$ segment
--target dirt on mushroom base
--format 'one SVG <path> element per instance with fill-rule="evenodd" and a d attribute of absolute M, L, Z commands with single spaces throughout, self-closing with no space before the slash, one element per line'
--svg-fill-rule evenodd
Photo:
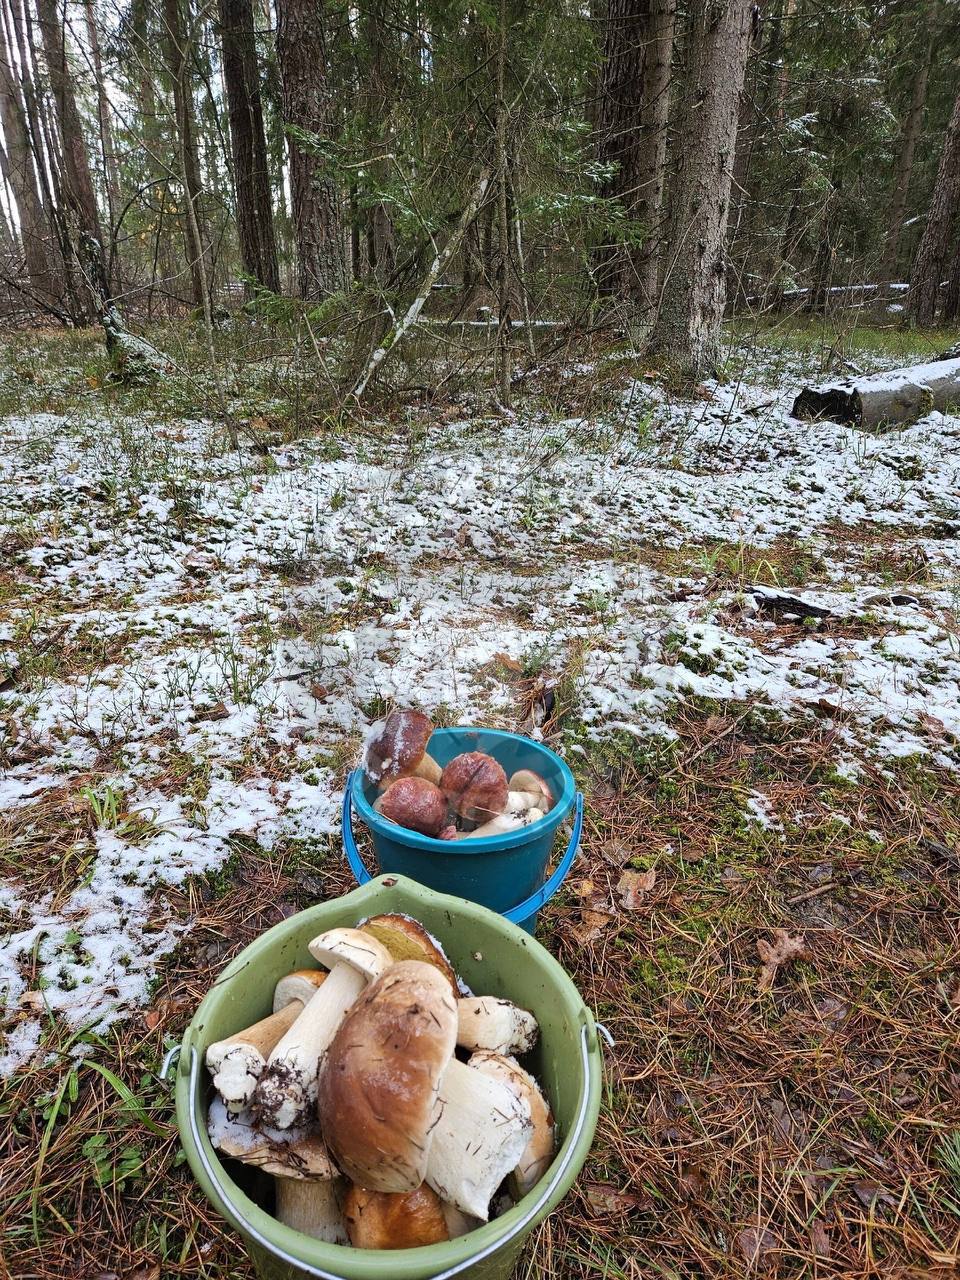
<path fill-rule="evenodd" d="M 422 539 L 394 505 L 389 518 L 412 539 L 398 563 L 372 553 L 348 568 L 334 560 L 365 525 L 352 505 L 306 587 L 290 574 L 300 533 L 281 529 L 292 558 L 273 570 L 253 542 L 277 540 L 276 505 L 285 490 L 298 510 L 301 466 L 335 493 L 338 473 L 305 458 L 240 484 L 242 519 L 204 563 L 219 526 L 167 520 L 178 566 L 157 546 L 133 575 L 116 549 L 129 529 L 157 535 L 152 499 L 109 511 L 107 551 L 91 552 L 87 535 L 17 527 L 17 593 L 3 598 L 4 645 L 26 658 L 30 684 L 3 696 L 18 725 L 34 700 L 51 726 L 92 725 L 84 703 L 56 712 L 75 693 L 74 654 L 40 647 L 64 618 L 113 632 L 135 615 L 155 630 L 136 632 L 128 653 L 141 681 L 202 657 L 197 694 L 169 714 L 158 697 L 127 740 L 135 766 L 106 771 L 96 741 L 68 733 L 2 780 L 25 799 L 43 776 L 71 789 L 86 820 L 51 888 L 68 898 L 103 851 L 124 847 L 144 881 L 142 920 L 197 921 L 178 953 L 152 962 L 160 981 L 144 1008 L 98 1034 L 43 1020 L 28 1003 L 13 1016 L 37 1064 L 7 1081 L 4 1165 L 18 1193 L 3 1208 L 5 1264 L 15 1274 L 175 1273 L 224 1278 L 250 1274 L 177 1165 L 166 1097 L 150 1074 L 225 960 L 282 915 L 349 887 L 335 854 L 305 833 L 332 800 L 345 760 L 334 752 L 374 698 L 422 687 L 447 716 L 558 729 L 593 815 L 576 881 L 544 917 L 544 935 L 619 1040 L 598 1143 L 579 1190 L 541 1233 L 531 1276 L 584 1278 L 638 1262 L 716 1277 L 756 1270 L 790 1276 L 816 1252 L 826 1275 L 946 1275 L 955 1232 L 957 1095 L 945 1049 L 955 1031 L 958 812 L 949 584 L 956 571 L 956 534 L 949 534 L 948 421 L 867 448 L 828 432 L 804 441 L 779 419 L 751 442 L 723 399 L 701 402 L 684 426 L 692 444 L 676 456 L 676 433 L 633 474 L 597 455 L 604 480 L 583 500 L 583 466 L 564 465 L 515 506 L 457 511 L 429 486 L 414 510 L 474 536 Z M 759 580 L 832 608 L 819 626 L 737 609 L 739 594 Z M 145 811 L 172 839 L 208 840 L 209 877 L 162 884 L 162 831 L 146 825 Z M 69 492 L 56 476 L 88 477 L 89 464 L 69 446 L 47 458 L 29 500 L 52 511 Z M 810 957 L 784 966 L 764 995 L 757 943 L 802 935 Z M 94 665 L 90 707 L 120 713 L 137 684 Z M 535 547 L 578 567 L 576 582 L 548 568 L 532 616 L 524 571 Z M 711 441 L 737 494 L 722 517 L 704 466 Z M 759 457 L 774 429 L 795 458 L 792 489 Z M 657 496 L 647 501 L 655 547 L 626 536 L 654 482 L 675 504 L 669 521 Z M 615 890 L 624 868 L 657 875 L 631 911 Z M 68 976 L 90 969 L 63 919 L 57 962 Z M 95 568 L 101 561 L 136 598 L 107 609 Z M 338 474 L 371 494 L 385 477 L 355 460 Z M 16 629 L 40 582 L 46 621 L 31 633 Z M 41 534 L 69 571 L 30 569 Z M 492 545 L 479 517 L 517 530 L 510 552 Z M 42 988 L 30 970 L 24 993 L 69 1005 L 69 988 Z M 752 529 L 734 515 L 753 494 L 770 527 Z M 469 475 L 476 439 L 450 432 Z M 293 614 L 298 645 L 270 668 Z M 239 828 L 225 824 L 231 794 L 248 806 Z M 918 605 L 867 603 L 883 591 L 914 597 Z M 31 898 L 21 891 L 14 924 L 30 925 Z M 109 784 L 127 786 L 110 828 Z M 218 650 L 203 626 L 231 633 L 236 643 Z M 758 798 L 780 827 L 750 820 Z M 297 677 L 307 636 L 316 669 Z M 574 447 L 582 427 L 549 426 Z M 108 751 L 110 714 L 92 723 Z M 180 723 L 179 756 L 164 735 Z M 599 502 L 622 487 L 627 506 Z M 335 691 L 307 696 L 308 681 Z M 42 1245 L 33 1244 L 32 1200 Z"/>

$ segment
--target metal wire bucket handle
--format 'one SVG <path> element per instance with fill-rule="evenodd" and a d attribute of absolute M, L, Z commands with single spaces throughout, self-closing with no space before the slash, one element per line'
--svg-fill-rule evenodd
<path fill-rule="evenodd" d="M 513 923 L 520 923 L 526 920 L 548 902 L 564 881 L 578 850 L 582 832 L 584 812 L 584 796 L 578 791 L 575 797 L 575 813 L 573 827 L 567 847 L 559 863 L 550 877 L 535 893 L 513 908 L 500 914 Z M 363 862 L 356 841 L 353 829 L 352 793 L 355 780 L 362 773 L 358 769 L 347 778 L 342 805 L 342 838 L 346 857 L 358 885 L 362 885 L 374 879 Z"/>
<path fill-rule="evenodd" d="M 208 1155 L 209 1140 L 198 1122 L 199 1107 L 195 1103 L 198 1094 L 201 1059 L 196 1047 L 190 1047 L 189 1113 L 190 1132 L 204 1172 L 218 1193 L 221 1203 L 217 1208 L 233 1227 L 285 1265 L 294 1267 L 315 1280 L 345 1280 L 342 1275 L 313 1266 L 274 1243 L 243 1217 L 241 1211 L 231 1203 L 229 1189 L 224 1185 L 217 1167 Z M 590 1092 L 590 1026 L 585 1024 L 581 1029 L 580 1052 L 583 1081 L 576 1116 L 565 1143 L 566 1149 L 545 1187 L 528 1210 L 502 1234 L 480 1251 L 461 1262 L 434 1275 L 430 1280 L 451 1280 L 479 1262 L 483 1261 L 526 1230 L 549 1200 L 556 1186 L 569 1168 L 588 1117 Z M 165 1074 L 176 1052 L 176 1048 L 167 1055 L 163 1070 Z"/>

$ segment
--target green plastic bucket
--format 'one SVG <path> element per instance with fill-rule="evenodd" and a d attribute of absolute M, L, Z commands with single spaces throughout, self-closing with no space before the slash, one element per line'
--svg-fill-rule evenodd
<path fill-rule="evenodd" d="M 538 912 L 562 884 L 576 856 L 582 830 L 583 801 L 567 763 L 545 745 L 518 734 L 490 729 L 454 728 L 433 731 L 428 749 L 441 768 L 461 752 L 482 751 L 495 757 L 510 776 L 519 769 L 530 769 L 545 778 L 557 801 L 544 818 L 520 830 L 496 836 L 459 841 L 439 840 L 391 823 L 371 807 L 378 791 L 359 768 L 348 779 L 343 806 L 342 836 L 345 853 L 358 885 L 371 879 L 358 850 L 352 826 L 353 809 L 370 832 L 379 871 L 408 877 L 439 891 L 465 897 L 502 914 L 533 934 Z M 573 830 L 565 852 L 548 881 L 546 875 L 558 828 L 575 807 Z"/>
<path fill-rule="evenodd" d="M 238 955 L 224 970 L 202 1002 L 180 1045 L 175 1091 L 177 1124 L 188 1163 L 211 1204 L 241 1235 L 263 1280 L 438 1280 L 508 1280 L 527 1235 L 559 1204 L 574 1182 L 589 1151 L 597 1122 L 601 1085 L 601 1057 L 594 1020 L 568 976 L 548 952 L 521 929 L 477 904 L 436 893 L 402 877 L 383 876 L 341 898 L 319 905 L 279 923 Z M 542 1035 L 530 1062 L 554 1109 L 559 1147 L 550 1169 L 526 1197 L 502 1216 L 458 1240 L 401 1251 L 371 1251 L 327 1244 L 285 1227 L 256 1202 L 252 1179 L 263 1178 L 260 1192 L 269 1195 L 269 1178 L 218 1156 L 206 1136 L 206 1113 L 211 1087 L 203 1062 L 206 1046 L 268 1014 L 274 984 L 284 973 L 313 963 L 306 943 L 325 928 L 354 925 L 373 914 L 401 911 L 419 920 L 442 942 L 461 977 L 476 993 L 502 995 L 536 1012 Z"/>

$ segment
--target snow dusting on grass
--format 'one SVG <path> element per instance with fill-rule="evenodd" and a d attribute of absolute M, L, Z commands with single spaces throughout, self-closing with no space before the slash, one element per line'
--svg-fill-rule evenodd
<path fill-rule="evenodd" d="M 765 703 L 786 714 L 836 723 L 843 776 L 856 778 L 857 759 L 923 754 L 955 767 L 960 726 L 960 417 L 933 412 L 911 428 L 874 437 L 828 423 L 795 423 L 786 413 L 796 386 L 743 383 L 708 387 L 697 402 L 672 401 L 650 383 L 632 385 L 611 420 L 414 421 L 404 429 L 366 428 L 331 447 L 323 437 L 275 448 L 269 457 L 227 454 L 220 432 L 205 421 L 158 422 L 121 411 L 15 416 L 0 424 L 0 752 L 1 990 L 10 1019 L 0 1074 L 12 1072 L 38 1049 L 47 1009 L 74 1026 L 104 1027 L 147 999 L 159 963 L 190 927 L 167 903 L 164 890 L 221 867 L 239 836 L 270 849 L 278 839 L 337 839 L 339 792 L 366 725 L 391 700 L 416 703 L 447 721 L 515 723 L 513 691 L 500 659 L 566 683 L 571 744 L 619 730 L 669 737 L 672 708 L 686 696 Z M 775 831 L 777 818 L 759 792 L 747 798 L 746 819 Z M 60 837 L 43 839 L 55 817 Z"/>

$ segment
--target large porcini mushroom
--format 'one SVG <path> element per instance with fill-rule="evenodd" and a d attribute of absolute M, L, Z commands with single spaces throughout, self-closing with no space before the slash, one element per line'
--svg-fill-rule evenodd
<path fill-rule="evenodd" d="M 458 1011 L 447 980 L 438 969 L 419 961 L 400 961 L 362 994 L 345 1018 L 326 1055 L 318 1086 L 318 1114 L 329 1151 L 347 1176 L 369 1190 L 396 1193 L 414 1191 L 425 1179 L 440 1197 L 467 1214 L 486 1220 L 490 1200 L 500 1182 L 516 1167 L 529 1139 L 530 1107 L 505 1085 L 460 1063 L 453 1057 Z"/>
<path fill-rule="evenodd" d="M 533 1014 L 507 1000 L 488 996 L 461 998 L 458 1002 L 458 1020 L 457 1043 L 462 1047 L 475 1051 L 483 1050 L 500 1054 L 522 1054 L 531 1050 L 536 1043 L 540 1027 Z"/>
<path fill-rule="evenodd" d="M 479 752 L 468 752 L 454 757 L 444 768 L 439 785 L 451 806 L 461 817 L 469 821 L 484 822 L 493 815 L 502 814 L 507 804 L 508 788 L 506 775 L 500 764 L 489 755 Z"/>
<path fill-rule="evenodd" d="M 213 1076 L 213 1084 L 231 1111 L 239 1111 L 248 1106 L 272 1050 L 292 1025 L 326 976 L 319 971 L 304 970 L 282 977 L 275 987 L 272 1013 L 251 1026 L 208 1046 L 205 1056 L 206 1066 Z"/>
<path fill-rule="evenodd" d="M 319 1082 L 318 1111 L 325 1141 L 343 1172 L 356 1183 L 372 1191 L 402 1193 L 414 1191 L 424 1180 L 430 1143 L 440 1112 L 439 1083 L 454 1053 L 458 1009 L 446 976 L 435 966 L 409 959 L 395 964 L 360 996 L 343 1021 L 327 1052 Z"/>
<path fill-rule="evenodd" d="M 426 750 L 434 728 L 431 720 L 424 713 L 410 709 L 397 709 L 372 727 L 366 742 L 363 765 L 367 776 L 382 790 L 397 778 L 419 776 L 435 784 L 440 782 L 441 768 Z"/>
<path fill-rule="evenodd" d="M 391 783 L 378 799 L 377 808 L 383 817 L 404 827 L 436 838 L 447 822 L 448 808 L 445 796 L 435 784 L 422 777 L 403 777 Z"/>
<path fill-rule="evenodd" d="M 546 815 L 542 810 L 534 806 L 515 811 L 509 811 L 496 815 L 470 831 L 457 832 L 453 838 L 458 840 L 478 838 L 499 835 L 518 830 L 531 825 Z"/>
<path fill-rule="evenodd" d="M 530 1107 L 532 1130 L 529 1141 L 511 1178 L 513 1189 L 518 1199 L 527 1194 L 543 1176 L 552 1161 L 554 1150 L 554 1122 L 551 1109 L 535 1079 L 521 1067 L 514 1057 L 481 1050 L 471 1056 L 468 1066 L 504 1083 L 519 1097 L 524 1098 Z"/>
<path fill-rule="evenodd" d="M 346 1014 L 368 981 L 378 978 L 393 963 L 390 954 L 376 939 L 358 929 L 338 928 L 323 933 L 308 944 L 311 955 L 331 970 L 325 981 L 272 1051 L 255 1089 L 253 1103 L 264 1121 L 282 1129 L 304 1121 L 316 1097 L 317 1077 L 321 1061 Z"/>
<path fill-rule="evenodd" d="M 351 1245 L 356 1248 L 375 1249 L 403 1249 L 442 1242 L 451 1238 L 441 1202 L 435 1192 L 425 1184 L 408 1193 L 385 1193 L 369 1191 L 351 1183 L 343 1200 L 343 1215 Z"/>
<path fill-rule="evenodd" d="M 374 937 L 384 945 L 395 961 L 418 960 L 435 966 L 447 977 L 455 994 L 460 990 L 454 970 L 441 945 L 418 921 L 399 913 L 379 915 L 364 921 L 362 925 L 363 931 Z"/>
<path fill-rule="evenodd" d="M 464 1213 L 484 1221 L 488 1219 L 490 1202 L 501 1182 L 517 1167 L 530 1140 L 532 1124 L 529 1104 L 502 1081 L 472 1069 L 453 1058 L 440 1081 L 440 1114 L 432 1131 L 427 1160 L 426 1180 L 443 1201 L 448 1201 Z"/>
<path fill-rule="evenodd" d="M 212 1145 L 223 1154 L 260 1169 L 275 1178 L 276 1215 L 285 1225 L 330 1243 L 347 1244 L 348 1239 L 339 1204 L 337 1189 L 338 1170 L 330 1160 L 321 1137 L 315 1129 L 301 1128 L 282 1130 L 259 1127 L 249 1112 L 231 1115 L 220 1098 L 214 1098 L 208 1110 L 207 1129 Z"/>

